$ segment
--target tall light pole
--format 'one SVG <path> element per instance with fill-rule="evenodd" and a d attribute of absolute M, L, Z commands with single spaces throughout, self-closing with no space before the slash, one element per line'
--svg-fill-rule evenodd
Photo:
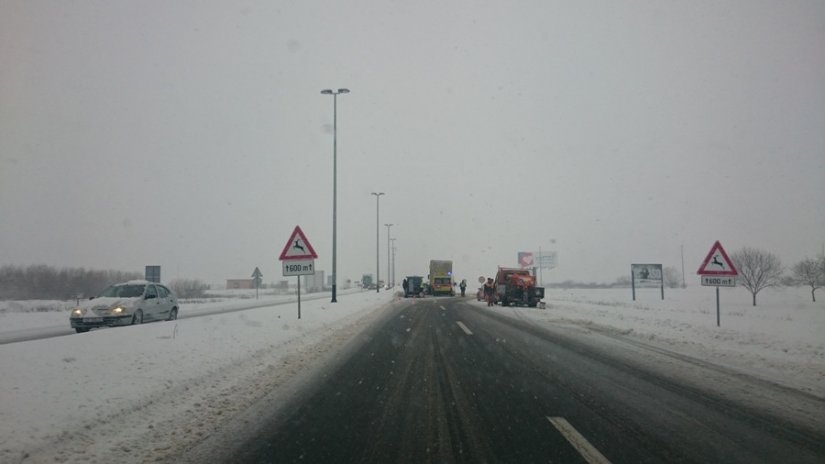
<path fill-rule="evenodd" d="M 387 257 L 388 263 L 387 282 L 388 286 L 392 284 L 391 277 L 391 257 L 390 250 L 391 244 L 390 233 L 390 229 L 394 224 L 390 223 L 385 225 L 387 228 Z"/>
<path fill-rule="evenodd" d="M 391 283 L 392 287 L 394 287 L 396 282 L 395 277 L 395 264 L 396 252 L 397 248 L 395 246 L 395 242 L 396 238 L 391 238 L 392 244 L 392 264 Z"/>
<path fill-rule="evenodd" d="M 376 293 L 378 293 L 380 287 L 379 283 L 380 279 L 380 272 L 379 249 L 379 232 L 380 228 L 379 215 L 379 204 L 380 196 L 385 194 L 382 192 L 372 192 L 371 195 L 376 195 Z"/>
<path fill-rule="evenodd" d="M 337 276 L 337 221 L 337 95 L 351 92 L 345 88 L 341 88 L 336 91 L 329 89 L 322 90 L 320 94 L 333 95 L 334 107 L 333 130 L 334 137 L 333 140 L 333 236 L 332 259 L 332 296 L 331 303 L 337 302 L 336 296 Z"/>

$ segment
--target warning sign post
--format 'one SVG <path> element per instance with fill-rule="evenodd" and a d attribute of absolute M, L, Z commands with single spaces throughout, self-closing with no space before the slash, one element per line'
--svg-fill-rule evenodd
<path fill-rule="evenodd" d="M 297 224 L 289 239 L 285 245 L 278 260 L 282 261 L 283 273 L 284 276 L 296 276 L 298 280 L 297 285 L 298 319 L 301 319 L 301 298 L 300 275 L 315 275 L 314 260 L 318 257 L 305 235 Z"/>
<path fill-rule="evenodd" d="M 719 287 L 735 287 L 738 273 L 734 264 L 727 254 L 718 239 L 714 244 L 697 272 L 701 277 L 701 285 L 706 286 L 716 286 L 716 294 L 717 326 L 720 327 L 720 296 Z"/>

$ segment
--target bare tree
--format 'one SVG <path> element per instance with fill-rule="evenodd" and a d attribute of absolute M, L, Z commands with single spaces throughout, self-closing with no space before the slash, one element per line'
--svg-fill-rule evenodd
<path fill-rule="evenodd" d="M 109 285 L 119 282 L 142 278 L 140 273 L 111 270 L 94 270 L 82 268 L 67 268 L 59 269 L 45 265 L 32 265 L 25 267 L 5 265 L 0 268 L 0 299 L 19 299 L 23 300 L 32 299 L 72 299 L 80 295 L 86 297 L 95 295 Z"/>
<path fill-rule="evenodd" d="M 812 302 L 816 302 L 815 295 L 815 290 L 822 287 L 825 282 L 825 265 L 823 265 L 823 259 L 818 260 L 814 259 L 804 259 L 793 266 L 792 271 L 793 277 L 796 283 L 807 285 L 811 287 Z"/>
<path fill-rule="evenodd" d="M 175 279 L 170 282 L 170 287 L 177 297 L 186 299 L 201 298 L 205 297 L 205 293 L 209 288 L 209 286 L 201 281 L 196 279 Z"/>
<path fill-rule="evenodd" d="M 617 278 L 613 284 L 613 286 L 618 287 L 630 287 L 632 283 L 631 277 L 626 275 L 622 275 Z"/>
<path fill-rule="evenodd" d="M 753 299 L 753 306 L 756 306 L 756 295 L 764 288 L 781 285 L 781 279 L 783 270 L 779 258 L 775 255 L 763 250 L 748 247 L 745 247 L 732 254 L 731 258 L 739 273 L 737 278 L 742 286 L 751 292 Z"/>

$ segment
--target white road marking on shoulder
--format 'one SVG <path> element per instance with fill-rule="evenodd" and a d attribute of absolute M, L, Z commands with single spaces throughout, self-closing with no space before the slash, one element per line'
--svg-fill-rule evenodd
<path fill-rule="evenodd" d="M 467 326 L 460 321 L 456 321 L 457 325 L 468 335 L 473 335 L 473 334 Z"/>
<path fill-rule="evenodd" d="M 554 426 L 573 446 L 589 464 L 610 464 L 610 461 L 603 455 L 565 419 L 561 417 L 548 417 L 547 418 Z"/>

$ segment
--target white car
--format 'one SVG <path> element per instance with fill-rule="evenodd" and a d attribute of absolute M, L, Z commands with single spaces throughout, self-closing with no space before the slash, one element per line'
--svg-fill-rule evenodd
<path fill-rule="evenodd" d="M 153 320 L 173 320 L 177 318 L 178 310 L 178 303 L 174 294 L 166 287 L 160 284 L 142 280 L 136 280 L 109 286 L 99 296 L 83 302 L 71 310 L 70 321 L 71 326 L 79 333 L 86 332 L 92 328 L 138 324 Z"/>

